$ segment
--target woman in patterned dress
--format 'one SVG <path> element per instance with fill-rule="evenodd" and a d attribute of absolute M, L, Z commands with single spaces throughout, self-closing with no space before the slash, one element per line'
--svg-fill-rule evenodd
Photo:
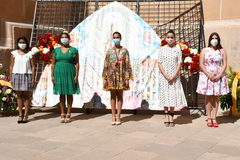
<path fill-rule="evenodd" d="M 80 92 L 78 81 L 79 64 L 79 60 L 78 51 L 76 48 L 69 46 L 70 36 L 67 31 L 65 31 L 59 36 L 61 37 L 60 41 L 61 47 L 56 48 L 54 51 L 54 57 L 52 61 L 52 81 L 54 85 L 53 89 L 55 95 L 60 95 L 60 99 L 61 119 L 60 123 L 67 123 L 71 121 L 71 112 L 73 100 L 73 94 L 79 94 Z M 65 112 L 66 96 L 67 98 L 67 104 L 68 106 L 67 113 L 65 116 Z"/>
<path fill-rule="evenodd" d="M 175 40 L 175 33 L 171 30 L 167 32 L 166 36 L 166 40 L 168 44 L 160 48 L 158 62 L 159 69 L 161 73 L 159 78 L 160 80 L 160 96 L 159 98 L 160 104 L 159 104 L 161 108 L 164 108 L 165 114 L 165 121 L 164 123 L 166 127 L 171 126 L 172 128 L 175 124 L 173 120 L 174 112 L 175 109 L 181 109 L 187 106 L 187 104 L 183 89 L 180 78 L 180 72 L 182 60 L 182 53 L 179 45 L 176 45 Z"/>
<path fill-rule="evenodd" d="M 29 44 L 26 38 L 24 37 L 19 37 L 17 41 L 17 50 L 12 51 L 11 53 L 10 74 L 10 78 L 12 85 L 14 91 L 15 89 L 18 98 L 17 99 L 18 104 L 19 118 L 17 122 L 18 123 L 27 123 L 28 121 L 28 114 L 31 96 L 31 92 L 33 88 L 34 82 L 34 64 L 32 56 L 33 54 L 29 49 Z M 22 110 L 23 106 L 25 106 L 24 113 L 24 115 Z"/>
<path fill-rule="evenodd" d="M 104 79 L 103 84 L 104 90 L 109 91 L 110 91 L 111 97 L 112 120 L 112 125 L 120 125 L 121 123 L 120 116 L 122 108 L 123 100 L 123 91 L 125 90 L 129 90 L 129 80 L 132 79 L 132 69 L 130 63 L 129 53 L 127 49 L 122 47 L 120 44 L 121 38 L 121 34 L 118 32 L 114 32 L 113 35 L 113 40 L 114 44 L 115 44 L 113 48 L 107 50 L 107 51 L 104 63 L 104 67 L 102 75 L 103 79 Z M 116 103 L 117 105 L 117 114 L 116 111 Z"/>
<path fill-rule="evenodd" d="M 200 55 L 200 66 L 201 70 L 197 89 L 197 93 L 201 94 L 206 95 L 206 109 L 208 118 L 207 125 L 209 127 L 218 127 L 218 124 L 216 120 L 217 111 L 218 111 L 219 100 L 219 96 L 227 94 L 229 91 L 227 79 L 225 73 L 225 72 L 227 65 L 227 57 L 221 44 L 221 41 L 219 35 L 215 32 L 211 34 L 209 38 L 208 47 L 203 49 Z"/>

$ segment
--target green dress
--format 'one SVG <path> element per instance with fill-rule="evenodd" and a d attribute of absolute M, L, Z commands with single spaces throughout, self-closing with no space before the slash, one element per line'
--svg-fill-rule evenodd
<path fill-rule="evenodd" d="M 78 51 L 76 48 L 72 47 L 70 47 L 68 51 L 65 53 L 62 52 L 61 47 L 57 47 L 53 52 L 54 52 L 54 57 L 56 61 L 54 69 L 54 77 L 55 81 L 54 86 L 54 94 L 68 95 L 79 94 L 80 92 L 79 85 L 78 83 L 74 83 L 74 78 L 76 74 L 75 62 L 75 58 L 78 53 Z"/>

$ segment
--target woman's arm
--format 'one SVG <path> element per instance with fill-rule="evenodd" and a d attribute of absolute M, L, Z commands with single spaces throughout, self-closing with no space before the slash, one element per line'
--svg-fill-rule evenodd
<path fill-rule="evenodd" d="M 32 75 L 32 86 L 34 86 L 35 81 L 34 77 L 35 79 L 35 69 L 34 58 L 32 57 L 30 61 L 31 65 Z"/>
<path fill-rule="evenodd" d="M 10 59 L 10 63 L 9 76 L 11 82 L 12 80 L 12 74 L 14 63 L 14 59 L 13 55 L 11 55 Z"/>
<path fill-rule="evenodd" d="M 56 60 L 54 56 L 52 59 L 51 72 L 52 83 L 55 83 L 54 75 L 54 71 Z"/>
<path fill-rule="evenodd" d="M 158 61 L 158 66 L 160 71 L 164 77 L 167 81 L 171 81 L 170 80 L 169 74 L 168 76 L 164 69 L 161 63 L 159 62 Z"/>
<path fill-rule="evenodd" d="M 227 55 L 222 49 L 221 53 L 222 52 L 223 59 L 222 64 L 222 70 L 221 71 L 217 76 L 213 77 L 214 82 L 215 81 L 218 81 L 222 76 L 225 72 L 227 67 Z"/>
<path fill-rule="evenodd" d="M 202 72 L 211 80 L 213 79 L 212 75 L 209 73 L 208 73 L 206 68 L 204 64 L 205 63 L 204 59 L 205 55 L 204 48 L 200 54 L 200 59 L 199 66 Z"/>
<path fill-rule="evenodd" d="M 77 53 L 75 57 L 75 62 L 76 74 L 74 78 L 74 82 L 77 83 L 78 82 L 79 70 L 79 54 Z"/>

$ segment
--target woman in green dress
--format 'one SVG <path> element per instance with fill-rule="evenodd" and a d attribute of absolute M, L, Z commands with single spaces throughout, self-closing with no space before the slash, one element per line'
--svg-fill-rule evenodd
<path fill-rule="evenodd" d="M 54 94 L 59 95 L 60 95 L 60 99 L 61 119 L 61 123 L 67 123 L 71 121 L 71 112 L 73 100 L 73 94 L 79 94 L 80 92 L 78 81 L 79 64 L 79 60 L 78 51 L 76 48 L 72 47 L 69 45 L 70 35 L 66 32 L 65 31 L 59 36 L 61 37 L 60 42 L 61 47 L 56 48 L 54 51 L 54 56 L 52 62 L 52 81 L 54 84 Z M 67 104 L 68 106 L 67 113 L 65 116 L 65 108 L 66 96 L 67 98 Z"/>
<path fill-rule="evenodd" d="M 129 90 L 129 80 L 132 79 L 132 69 L 130 63 L 129 53 L 127 49 L 122 47 L 120 44 L 121 39 L 121 35 L 119 32 L 115 32 L 114 31 L 113 36 L 114 47 L 109 49 L 108 50 L 106 54 L 102 76 L 104 80 L 103 83 L 104 88 L 103 89 L 107 91 L 110 91 L 111 97 L 112 120 L 112 125 L 120 125 L 121 123 L 120 116 L 122 108 L 123 100 L 123 91 L 125 90 Z M 117 114 L 116 111 L 116 103 L 117 105 Z"/>

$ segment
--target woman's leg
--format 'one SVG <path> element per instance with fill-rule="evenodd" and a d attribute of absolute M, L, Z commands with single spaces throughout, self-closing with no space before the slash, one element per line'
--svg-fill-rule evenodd
<path fill-rule="evenodd" d="M 116 101 L 117 91 L 115 90 L 110 90 L 111 100 L 111 104 L 112 118 L 112 124 L 115 123 L 116 119 L 115 116 L 116 118 Z"/>
<path fill-rule="evenodd" d="M 211 115 L 213 109 L 213 105 L 212 100 L 213 102 L 212 98 L 213 100 L 213 96 L 207 96 L 206 94 L 206 109 L 208 120 L 207 124 L 208 126 L 212 126 L 212 119 L 211 121 L 212 117 L 212 113 Z"/>
<path fill-rule="evenodd" d="M 24 98 L 24 103 L 25 109 L 23 121 L 26 122 L 27 122 L 28 118 L 28 114 L 30 106 L 31 92 L 29 91 L 25 91 L 23 92 Z"/>
<path fill-rule="evenodd" d="M 169 117 L 170 126 L 172 127 L 175 126 L 174 119 L 173 121 L 174 113 L 174 107 L 169 107 L 170 110 Z"/>
<path fill-rule="evenodd" d="M 121 113 L 122 109 L 123 99 L 123 90 L 118 90 L 117 93 L 117 114 L 116 121 L 119 123 L 117 124 L 121 123 L 120 118 Z"/>
<path fill-rule="evenodd" d="M 68 106 L 67 113 L 65 121 L 67 123 L 71 121 L 71 114 L 73 99 L 73 95 L 67 95 L 67 104 Z"/>
<path fill-rule="evenodd" d="M 164 123 L 167 128 L 169 125 L 169 121 L 170 123 L 169 118 L 169 112 L 168 107 L 164 107 L 165 118 L 165 122 Z"/>
<path fill-rule="evenodd" d="M 216 127 L 218 126 L 216 119 L 217 114 L 219 106 L 219 97 L 217 96 L 213 96 L 213 105 L 212 116 L 213 126 Z"/>
<path fill-rule="evenodd" d="M 63 123 L 65 119 L 65 95 L 60 95 L 60 104 L 61 118 L 61 123 Z"/>
<path fill-rule="evenodd" d="M 23 110 L 22 112 L 23 104 L 23 96 L 24 98 L 23 93 L 22 91 L 16 91 L 17 97 L 17 102 L 18 106 L 19 116 L 18 123 L 21 123 L 23 119 Z"/>

